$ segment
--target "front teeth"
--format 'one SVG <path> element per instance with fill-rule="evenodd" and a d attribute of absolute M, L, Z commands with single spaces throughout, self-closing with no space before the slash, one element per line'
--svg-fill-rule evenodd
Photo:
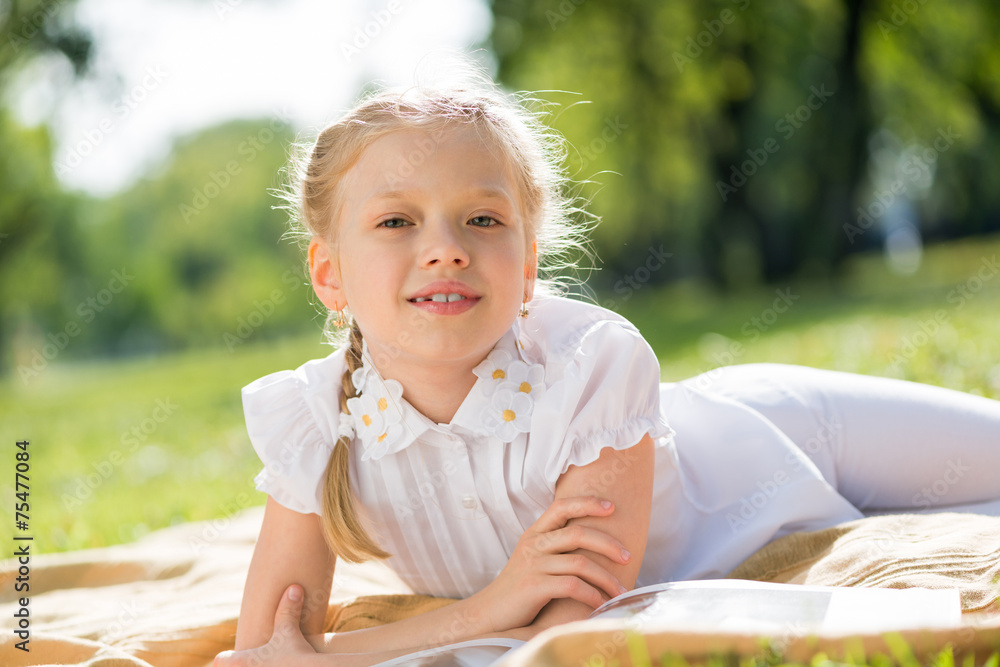
<path fill-rule="evenodd" d="M 465 299 L 466 297 L 456 293 L 444 294 L 440 292 L 429 297 L 420 297 L 413 300 L 416 302 L 422 302 L 431 300 L 437 302 L 452 302 Z"/>

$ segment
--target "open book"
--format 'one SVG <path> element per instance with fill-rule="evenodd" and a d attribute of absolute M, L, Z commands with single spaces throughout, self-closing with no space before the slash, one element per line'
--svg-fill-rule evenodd
<path fill-rule="evenodd" d="M 626 619 L 629 628 L 638 632 L 667 629 L 703 632 L 739 632 L 775 637 L 811 634 L 850 634 L 875 633 L 918 628 L 953 628 L 961 624 L 960 598 L 957 589 L 920 589 L 841 588 L 770 583 L 730 579 L 662 583 L 639 588 L 609 600 L 590 615 L 590 619 Z M 381 666 L 487 667 L 526 642 L 513 639 L 483 639 L 462 642 L 425 650 L 380 663 Z"/>

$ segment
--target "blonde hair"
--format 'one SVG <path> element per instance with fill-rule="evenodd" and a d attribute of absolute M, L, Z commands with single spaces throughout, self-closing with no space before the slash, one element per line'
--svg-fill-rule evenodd
<path fill-rule="evenodd" d="M 505 95 L 486 75 L 471 72 L 471 84 L 444 88 L 413 87 L 369 92 L 341 118 L 324 128 L 313 143 L 298 143 L 288 170 L 289 182 L 279 195 L 286 201 L 293 225 L 290 234 L 305 243 L 318 236 L 336 246 L 337 219 L 342 199 L 342 184 L 345 176 L 369 145 L 382 136 L 404 129 L 421 129 L 432 133 L 457 124 L 470 124 L 497 150 L 511 168 L 520 191 L 528 240 L 536 240 L 539 266 L 535 294 L 555 295 L 564 293 L 569 277 L 554 275 L 556 271 L 577 267 L 574 250 L 590 257 L 588 223 L 597 221 L 580 206 L 564 169 L 565 140 L 543 123 L 544 110 L 532 111 L 527 105 L 539 101 L 524 95 Z M 363 527 L 349 483 L 350 438 L 340 437 L 329 458 L 324 484 L 323 525 L 325 540 L 337 555 L 350 563 L 391 556 L 378 546 Z M 357 395 L 350 376 L 361 365 L 362 333 L 353 317 L 347 335 L 335 326 L 337 314 L 328 311 L 324 331 L 330 344 L 346 347 L 347 368 L 342 378 L 341 413 L 349 413 L 346 402 Z"/>

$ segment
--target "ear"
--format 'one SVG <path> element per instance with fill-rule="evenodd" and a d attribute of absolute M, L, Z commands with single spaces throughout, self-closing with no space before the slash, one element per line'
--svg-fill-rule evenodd
<path fill-rule="evenodd" d="M 309 271 L 314 291 L 322 303 L 331 310 L 341 310 L 347 305 L 343 292 L 340 276 L 339 265 L 336 258 L 332 253 L 329 244 L 321 238 L 315 236 L 311 239 L 308 251 Z"/>
<path fill-rule="evenodd" d="M 531 244 L 531 251 L 526 259 L 525 266 L 525 303 L 532 301 L 535 282 L 537 275 L 538 264 L 537 249 L 537 241 L 533 240 Z"/>

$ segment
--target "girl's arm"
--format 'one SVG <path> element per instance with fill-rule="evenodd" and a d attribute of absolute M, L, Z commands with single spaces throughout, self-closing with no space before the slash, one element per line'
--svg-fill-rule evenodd
<path fill-rule="evenodd" d="M 582 618 L 602 601 L 620 593 L 618 580 L 606 569 L 595 562 L 598 552 L 619 562 L 623 543 L 610 534 L 592 528 L 567 526 L 571 521 L 594 516 L 604 517 L 621 511 L 613 503 L 604 508 L 598 496 L 573 497 L 567 488 L 522 536 L 506 567 L 490 585 L 471 596 L 435 610 L 377 627 L 307 638 L 310 644 L 319 652 L 346 654 L 404 649 L 408 652 L 471 639 L 495 637 L 508 637 L 527 640 L 545 628 L 533 621 L 544 607 L 554 601 L 574 601 L 583 611 Z M 605 471 L 624 476 L 630 467 L 643 462 L 628 463 L 626 455 L 614 459 L 605 454 L 599 467 L 597 462 L 587 467 L 597 478 Z M 638 531 L 643 543 L 629 548 L 644 549 L 649 510 L 647 499 L 643 529 Z M 639 567 L 636 563 L 635 570 L 626 581 L 633 584 Z M 595 488 L 576 485 L 593 494 Z M 624 504 L 629 511 L 633 502 Z"/>
<path fill-rule="evenodd" d="M 569 523 L 595 528 L 616 538 L 625 545 L 631 556 L 627 563 L 612 560 L 591 550 L 579 549 L 569 553 L 582 554 L 610 572 L 629 590 L 634 587 L 644 556 L 650 523 L 654 465 L 654 447 L 652 439 L 648 433 L 634 446 L 620 451 L 610 447 L 604 448 L 596 461 L 584 466 L 571 466 L 556 482 L 555 499 L 571 496 L 593 495 L 611 500 L 614 504 L 614 512 L 606 516 L 586 516 L 573 519 Z M 531 626 L 539 630 L 571 621 L 586 619 L 594 608 L 571 598 L 559 598 L 551 601 L 541 610 Z M 659 520 L 669 520 L 668 516 Z"/>
<path fill-rule="evenodd" d="M 615 559 L 623 545 L 613 537 L 594 529 L 563 529 L 570 520 L 593 515 L 604 516 L 616 511 L 615 506 L 603 507 L 598 497 L 573 498 L 566 496 L 557 499 L 522 538 L 514 555 L 499 578 L 477 594 L 439 609 L 385 625 L 350 632 L 323 634 L 325 615 L 329 600 L 335 558 L 326 547 L 317 515 L 302 515 L 285 508 L 269 498 L 261 533 L 250 567 L 237 634 L 237 652 L 281 642 L 274 634 L 274 612 L 285 589 L 292 583 L 301 583 L 305 591 L 301 628 L 311 646 L 321 652 L 346 654 L 402 650 L 407 652 L 475 638 L 492 637 L 528 638 L 544 628 L 530 624 L 540 610 L 553 599 L 570 596 L 580 600 L 583 608 L 589 610 L 618 591 L 618 580 L 586 557 L 561 555 L 586 548 L 589 555 L 599 551 Z M 622 471 L 622 464 L 608 469 Z"/>
<path fill-rule="evenodd" d="M 388 649 L 381 645 L 362 653 L 339 653 L 335 655 L 317 653 L 315 649 L 321 647 L 323 637 L 319 636 L 319 646 L 316 637 L 308 638 L 303 636 L 300 626 L 300 615 L 303 607 L 302 590 L 299 586 L 292 585 L 281 597 L 273 621 L 274 632 L 268 644 L 252 649 L 237 651 L 225 651 L 217 655 L 213 663 L 214 667 L 283 667 L 287 665 L 326 667 L 365 667 L 415 652 L 415 649 Z M 491 633 L 481 637 L 510 637 L 526 641 L 537 634 L 537 630 L 519 628 L 501 633 Z"/>
<path fill-rule="evenodd" d="M 275 611 L 283 593 L 291 583 L 299 583 L 305 591 L 305 601 L 302 611 L 301 629 L 305 635 L 322 634 L 332 585 L 335 557 L 328 547 L 323 537 L 320 517 L 315 514 L 303 514 L 286 508 L 268 496 L 262 526 L 253 554 L 244 590 L 237 630 L 236 651 L 266 645 L 272 637 Z"/>
<path fill-rule="evenodd" d="M 389 624 L 359 630 L 306 637 L 311 646 L 319 653 L 335 653 L 341 655 L 365 654 L 369 658 L 376 655 L 385 660 L 434 647 L 476 639 L 497 638 L 501 637 L 528 640 L 543 629 L 529 627 L 513 629 L 501 632 L 487 632 L 483 630 L 486 623 L 485 617 L 474 609 L 469 597 L 439 609 L 406 618 Z"/>

